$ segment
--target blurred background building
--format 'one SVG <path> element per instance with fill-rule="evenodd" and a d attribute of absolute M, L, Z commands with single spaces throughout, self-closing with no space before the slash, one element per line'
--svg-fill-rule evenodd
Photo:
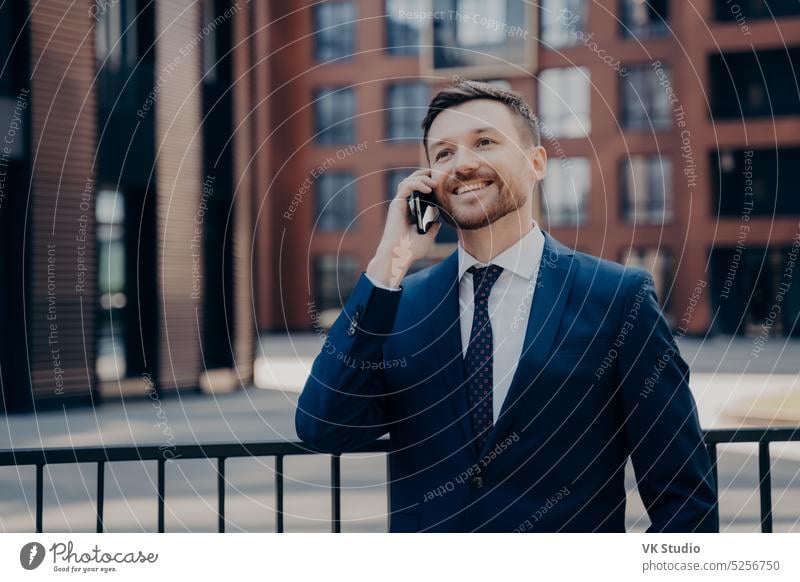
<path fill-rule="evenodd" d="M 228 390 L 251 379 L 255 328 L 252 318 L 250 272 L 254 198 L 253 155 L 256 144 L 252 104 L 255 89 L 249 49 L 231 53 L 231 47 L 249 35 L 249 16 L 235 17 L 246 8 L 226 2 L 111 0 L 104 2 L 5 2 L 0 9 L 0 129 L 11 148 L 4 158 L 2 192 L 3 279 L 0 288 L 3 332 L 0 347 L 3 405 L 7 411 L 73 403 L 95 403 L 104 398 L 192 390 Z"/>
<path fill-rule="evenodd" d="M 352 0 L 264 2 L 237 0 L 6 1 L 0 8 L 0 281 L 0 386 L 5 410 L 186 390 L 227 391 L 251 382 L 257 333 L 318 332 L 335 317 L 380 240 L 387 205 L 401 179 L 425 163 L 419 126 L 431 95 L 455 75 L 499 83 L 522 93 L 537 110 L 550 160 L 547 177 L 537 192 L 535 218 L 566 245 L 615 261 L 643 266 L 654 274 L 666 314 L 681 334 L 796 335 L 800 287 L 790 284 L 800 243 L 800 199 L 794 174 L 800 171 L 800 86 L 793 68 L 800 58 L 800 3 L 787 0 L 614 1 L 564 0 Z M 434 263 L 455 250 L 456 232 L 444 227 L 430 256 L 415 269 Z"/>
<path fill-rule="evenodd" d="M 419 145 L 421 121 L 431 95 L 454 75 L 500 83 L 522 93 L 533 104 L 541 120 L 543 140 L 551 159 L 535 212 L 541 224 L 565 244 L 608 259 L 647 268 L 654 274 L 667 317 L 681 334 L 760 334 L 794 335 L 800 308 L 800 286 L 781 290 L 795 258 L 800 207 L 792 186 L 799 163 L 800 93 L 793 66 L 800 54 L 800 6 L 797 2 L 705 0 L 688 5 L 670 0 L 620 0 L 602 3 L 580 0 L 389 0 L 378 2 L 277 3 L 262 25 L 273 22 L 270 39 L 274 93 L 269 100 L 278 121 L 272 159 L 286 161 L 273 169 L 273 243 L 279 263 L 268 271 L 281 273 L 282 301 L 258 294 L 260 330 L 313 329 L 313 311 L 323 312 L 322 325 L 331 321 L 372 255 L 380 236 L 385 207 L 399 180 L 425 162 Z M 417 266 L 422 267 L 455 250 L 455 232 L 445 228 L 430 259 Z M 777 297 L 781 312 L 770 318 Z M 364 144 L 355 154 L 346 148 L 353 144 Z M 325 159 L 332 163 L 316 171 Z"/>

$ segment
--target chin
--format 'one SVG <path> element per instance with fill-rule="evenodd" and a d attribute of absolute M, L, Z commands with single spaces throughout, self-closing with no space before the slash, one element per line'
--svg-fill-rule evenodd
<path fill-rule="evenodd" d="M 500 218 L 502 216 L 497 216 L 483 212 L 475 213 L 464 213 L 460 215 L 456 215 L 451 218 L 450 224 L 455 227 L 462 230 L 477 230 L 488 226 Z"/>
<path fill-rule="evenodd" d="M 460 211 L 454 211 L 451 224 L 459 229 L 468 230 L 477 230 L 488 226 L 516 209 L 512 206 L 502 204 L 498 200 L 490 206 L 480 205 L 476 208 Z"/>

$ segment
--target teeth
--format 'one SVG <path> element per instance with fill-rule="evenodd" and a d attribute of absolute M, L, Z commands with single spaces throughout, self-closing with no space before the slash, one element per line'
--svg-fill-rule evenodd
<path fill-rule="evenodd" d="M 482 181 L 480 182 L 475 182 L 467 184 L 456 189 L 456 193 L 460 195 L 469 192 L 476 190 L 481 189 L 489 185 L 490 182 Z"/>

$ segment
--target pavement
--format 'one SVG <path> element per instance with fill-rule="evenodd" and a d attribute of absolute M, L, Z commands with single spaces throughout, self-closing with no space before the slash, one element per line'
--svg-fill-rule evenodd
<path fill-rule="evenodd" d="M 37 447 L 266 441 L 295 439 L 293 420 L 297 398 L 322 340 L 314 334 L 294 334 L 290 336 L 262 336 L 256 370 L 256 386 L 224 395 L 179 394 L 154 401 L 148 399 L 108 402 L 98 406 L 15 415 L 0 416 L 0 449 Z M 743 427 L 753 403 L 768 394 L 781 401 L 781 394 L 797 394 L 800 341 L 772 338 L 754 358 L 752 341 L 742 338 L 701 341 L 682 338 L 679 348 L 692 369 L 691 384 L 703 427 Z M 179 460 L 166 464 L 166 531 L 216 531 L 216 472 L 212 460 Z M 106 471 L 105 518 L 107 531 L 155 531 L 157 514 L 155 462 L 108 463 Z M 342 502 L 343 532 L 387 531 L 387 492 L 385 456 L 381 454 L 345 455 L 342 460 Z M 274 468 L 272 458 L 229 460 L 226 466 L 228 531 L 274 531 Z M 329 456 L 317 455 L 285 459 L 285 525 L 287 531 L 330 531 Z M 92 464 L 49 466 L 45 468 L 44 531 L 94 531 L 95 468 Z M 759 531 L 758 465 L 756 445 L 725 445 L 719 451 L 721 530 L 727 532 Z M 800 532 L 800 443 L 771 446 L 774 530 Z M 0 532 L 34 531 L 34 467 L 0 467 Z M 649 524 L 629 465 L 626 480 L 629 491 L 626 516 L 628 531 L 644 531 Z"/>

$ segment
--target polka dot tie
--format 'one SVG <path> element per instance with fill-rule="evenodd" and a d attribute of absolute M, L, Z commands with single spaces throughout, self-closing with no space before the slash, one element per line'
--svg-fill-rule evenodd
<path fill-rule="evenodd" d="M 488 306 L 488 299 L 493 286 L 504 269 L 493 264 L 483 268 L 473 266 L 468 271 L 473 275 L 474 303 L 474 312 L 469 343 L 466 355 L 465 364 L 470 408 L 473 428 L 479 450 L 487 440 L 493 424 L 493 338 Z"/>

